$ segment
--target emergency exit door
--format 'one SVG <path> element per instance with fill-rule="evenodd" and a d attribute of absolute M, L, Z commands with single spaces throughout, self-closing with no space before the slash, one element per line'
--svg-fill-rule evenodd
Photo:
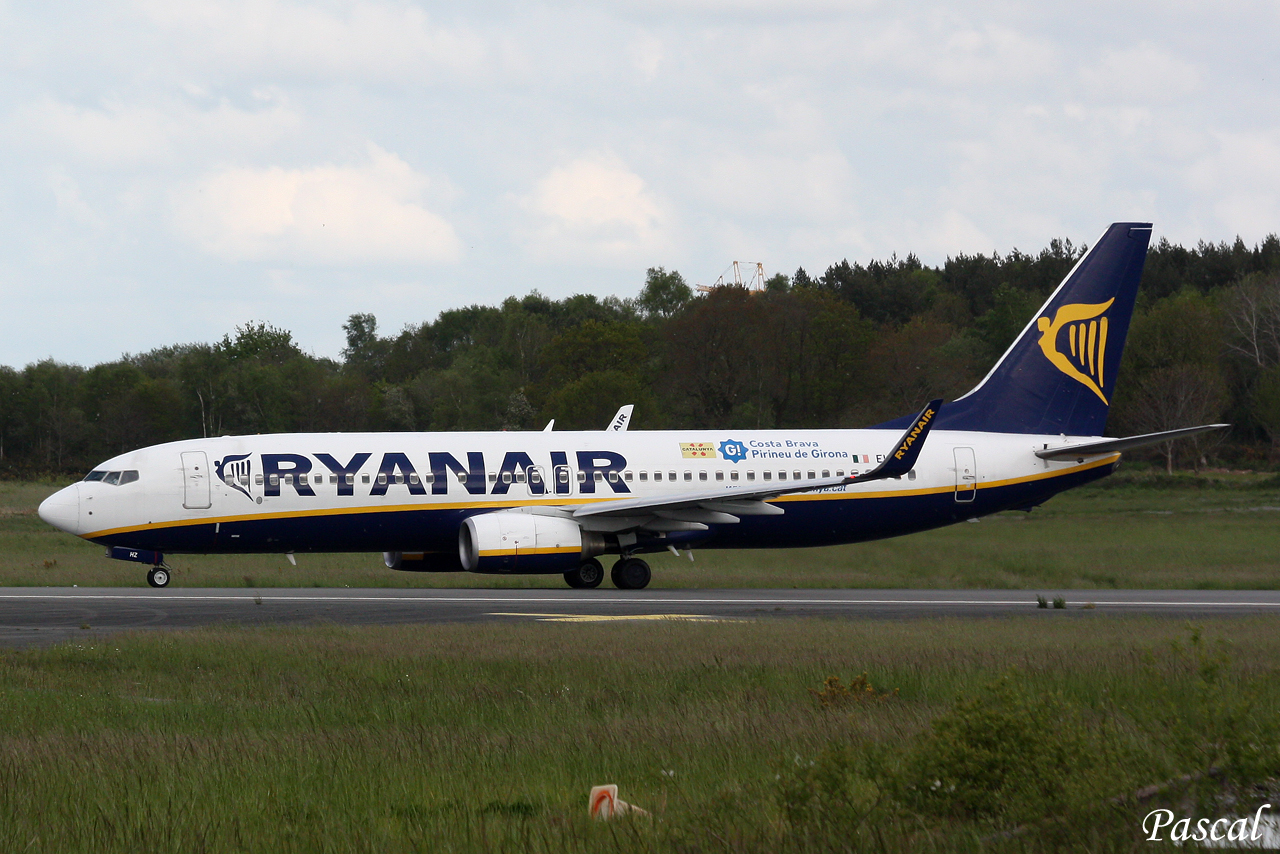
<path fill-rule="evenodd" d="M 963 447 L 956 447 L 954 452 L 956 480 L 955 484 L 955 501 L 960 502 L 972 502 L 976 494 L 977 475 L 975 454 L 973 448 Z"/>
<path fill-rule="evenodd" d="M 208 509 L 211 505 L 211 485 L 209 477 L 207 455 L 201 450 L 181 453 L 184 476 L 184 507 L 188 509 Z"/>

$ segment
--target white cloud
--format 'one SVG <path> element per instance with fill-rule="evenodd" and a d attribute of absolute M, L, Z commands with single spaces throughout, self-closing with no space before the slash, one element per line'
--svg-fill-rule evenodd
<path fill-rule="evenodd" d="M 206 252 L 228 260 L 281 261 L 302 264 L 325 263 L 446 263 L 458 260 L 462 248 L 453 226 L 422 204 L 429 180 L 395 155 L 370 144 L 368 163 L 354 166 L 322 166 L 309 169 L 235 168 L 216 172 L 182 189 L 175 199 L 175 225 L 180 234 Z"/>
<path fill-rule="evenodd" d="M 299 126 L 300 116 L 290 106 L 265 96 L 261 109 L 243 109 L 222 101 L 206 109 L 190 102 L 166 97 L 126 102 L 113 98 L 90 108 L 47 97 L 20 106 L 6 121 L 10 135 L 44 151 L 53 150 L 63 157 L 91 166 L 120 167 L 154 166 L 190 155 L 193 150 L 216 151 L 224 157 L 229 151 L 266 146 Z"/>
<path fill-rule="evenodd" d="M 1214 134 L 1214 150 L 1193 164 L 1187 172 L 1190 186 L 1203 195 L 1214 199 L 1212 211 L 1226 228 L 1255 241 L 1265 234 L 1277 231 L 1277 223 L 1280 219 L 1280 130 L 1266 132 Z"/>
<path fill-rule="evenodd" d="M 644 180 L 614 155 L 591 154 L 553 169 L 538 182 L 532 194 L 521 200 L 521 205 L 532 217 L 532 223 L 523 230 L 524 243 L 532 255 L 544 258 L 585 258 L 597 261 L 619 261 L 652 257 L 667 245 L 667 218 L 661 204 L 646 187 Z"/>
<path fill-rule="evenodd" d="M 1153 103 L 1165 103 L 1184 98 L 1197 92 L 1202 88 L 1202 74 L 1196 66 L 1173 55 L 1168 51 L 1148 42 L 1143 42 L 1132 47 L 1106 51 L 1098 62 L 1080 69 L 1081 80 L 1091 91 L 1094 97 L 1104 101 L 1120 100 Z"/>
<path fill-rule="evenodd" d="M 488 54 L 484 40 L 467 29 L 436 26 L 425 11 L 410 3 L 342 2 L 322 5 L 276 0 L 240 0 L 234 3 L 217 0 L 139 0 L 138 7 L 156 24 L 189 47 L 192 54 L 222 69 L 235 68 L 245 73 L 269 69 L 304 75 L 352 77 L 368 76 L 415 85 L 430 82 L 440 73 L 468 73 L 483 69 Z"/>

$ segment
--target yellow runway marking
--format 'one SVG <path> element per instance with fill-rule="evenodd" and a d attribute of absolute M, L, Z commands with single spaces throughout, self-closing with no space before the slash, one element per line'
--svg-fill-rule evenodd
<path fill-rule="evenodd" d="M 501 616 L 534 618 L 540 621 L 569 622 L 637 621 L 685 621 L 708 622 L 729 622 L 734 620 L 703 615 L 669 614 L 621 615 L 577 615 L 526 613 L 508 613 L 494 612 L 488 616 Z"/>

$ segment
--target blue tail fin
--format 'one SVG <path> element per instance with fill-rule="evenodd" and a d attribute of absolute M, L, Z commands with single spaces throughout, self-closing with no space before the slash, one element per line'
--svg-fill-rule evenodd
<path fill-rule="evenodd" d="M 1114 223 L 1078 263 L 984 379 L 972 391 L 941 409 L 936 429 L 1083 436 L 1102 436 L 1152 230 L 1149 223 Z"/>

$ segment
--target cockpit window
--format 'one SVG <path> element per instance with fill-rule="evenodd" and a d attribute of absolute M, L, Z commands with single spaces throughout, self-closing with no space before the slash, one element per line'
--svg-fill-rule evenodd
<path fill-rule="evenodd" d="M 116 471 L 109 472 L 96 470 L 89 473 L 84 479 L 86 482 L 91 481 L 96 481 L 111 485 L 123 485 L 135 482 L 139 480 L 139 474 L 138 470 Z"/>

